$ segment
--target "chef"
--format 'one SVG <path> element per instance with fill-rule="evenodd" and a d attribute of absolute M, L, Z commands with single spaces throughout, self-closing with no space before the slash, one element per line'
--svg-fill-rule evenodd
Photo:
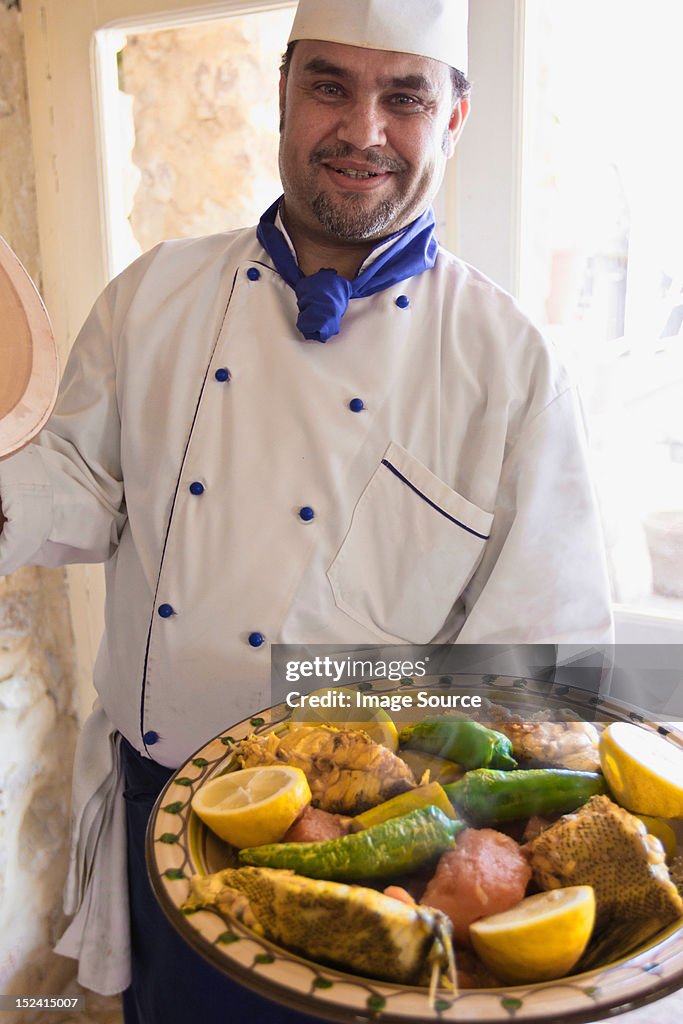
<path fill-rule="evenodd" d="M 253 229 L 160 244 L 116 278 L 99 298 L 72 349 L 56 411 L 37 443 L 0 465 L 0 571 L 8 574 L 24 564 L 106 563 L 106 627 L 94 670 L 98 701 L 80 740 L 75 774 L 73 855 L 66 905 L 76 916 L 57 950 L 80 959 L 80 981 L 102 993 L 124 990 L 126 1024 L 218 1019 L 290 1020 L 290 1012 L 236 988 L 170 933 L 146 885 L 143 849 L 144 827 L 154 799 L 173 769 L 220 729 L 269 704 L 270 646 L 274 643 L 599 643 L 611 640 L 610 604 L 604 556 L 575 391 L 550 348 L 506 293 L 437 244 L 430 205 L 469 114 L 464 0 L 300 0 L 282 70 L 280 167 L 284 192 Z M 131 929 L 128 941 L 127 884 L 131 895 Z"/>

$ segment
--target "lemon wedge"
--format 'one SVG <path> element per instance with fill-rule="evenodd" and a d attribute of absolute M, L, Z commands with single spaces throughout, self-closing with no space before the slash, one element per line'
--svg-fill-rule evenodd
<path fill-rule="evenodd" d="M 192 800 L 192 809 L 212 831 L 237 848 L 256 846 L 279 841 L 312 798 L 305 772 L 296 767 L 284 766 L 262 766 L 240 770 L 212 779 L 199 789 Z"/>
<path fill-rule="evenodd" d="M 381 708 L 359 709 L 356 704 L 356 689 L 349 687 L 325 687 L 307 696 L 326 700 L 330 706 L 312 706 L 308 703 L 293 710 L 290 722 L 296 725 L 308 725 L 312 726 L 329 725 L 340 728 L 365 731 L 374 742 L 384 745 L 394 754 L 398 750 L 399 742 L 398 731 L 389 714 Z M 351 706 L 341 706 L 343 700 Z"/>
<path fill-rule="evenodd" d="M 603 732 L 600 742 L 600 758 L 603 774 L 616 801 L 628 810 L 638 814 L 667 818 L 683 818 L 683 750 L 658 735 L 631 723 L 617 722 L 612 724 Z"/>
<path fill-rule="evenodd" d="M 555 979 L 566 975 L 579 960 L 590 938 L 595 918 L 595 899 L 592 886 L 574 886 L 539 893 L 526 898 L 510 910 L 479 920 L 470 926 L 470 936 L 476 952 L 487 967 L 503 982 L 517 984 Z"/>

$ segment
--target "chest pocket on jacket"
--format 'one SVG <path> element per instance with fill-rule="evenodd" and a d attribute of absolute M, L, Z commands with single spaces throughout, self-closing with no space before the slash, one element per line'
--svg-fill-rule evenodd
<path fill-rule="evenodd" d="M 361 496 L 353 514 L 351 525 L 336 557 L 327 573 L 337 606 L 357 622 L 386 638 L 415 643 L 427 643 L 438 633 L 454 603 L 470 579 L 483 553 L 494 517 L 455 492 L 403 448 L 392 443 Z"/>

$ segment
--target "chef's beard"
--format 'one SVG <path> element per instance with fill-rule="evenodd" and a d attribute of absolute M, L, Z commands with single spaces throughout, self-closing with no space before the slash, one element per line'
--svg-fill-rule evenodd
<path fill-rule="evenodd" d="M 359 241 L 371 239 L 382 235 L 393 223 L 399 211 L 399 204 L 390 199 L 384 199 L 371 208 L 366 207 L 363 195 L 351 195 L 333 202 L 326 193 L 320 192 L 311 200 L 311 209 L 326 232 L 334 237 L 348 241 L 355 240 Z"/>
<path fill-rule="evenodd" d="M 301 180 L 293 179 L 289 190 L 298 191 L 322 228 L 329 237 L 349 242 L 362 242 L 380 238 L 396 230 L 395 223 L 400 218 L 406 198 L 400 194 L 376 200 L 368 193 L 350 193 L 346 195 L 331 195 L 323 189 L 318 190 L 318 169 L 327 160 L 353 158 L 358 152 L 349 144 L 341 143 L 335 146 L 322 147 L 313 152 L 309 159 L 310 172 Z M 409 165 L 399 157 L 382 156 L 369 151 L 363 154 L 363 160 L 378 172 L 388 171 L 395 175 L 405 174 Z M 281 173 L 283 184 L 287 185 L 285 172 L 282 162 L 284 133 L 281 137 Z M 288 190 L 285 186 L 285 196 Z"/>

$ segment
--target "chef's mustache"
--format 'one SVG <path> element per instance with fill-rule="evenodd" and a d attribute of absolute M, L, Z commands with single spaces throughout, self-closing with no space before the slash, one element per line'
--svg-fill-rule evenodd
<path fill-rule="evenodd" d="M 374 170 L 381 172 L 401 172 L 407 170 L 407 164 L 401 160 L 378 154 L 371 150 L 357 151 L 349 144 L 337 145 L 339 146 L 319 148 L 310 155 L 309 163 L 316 165 L 325 160 L 342 159 L 360 159 Z"/>

